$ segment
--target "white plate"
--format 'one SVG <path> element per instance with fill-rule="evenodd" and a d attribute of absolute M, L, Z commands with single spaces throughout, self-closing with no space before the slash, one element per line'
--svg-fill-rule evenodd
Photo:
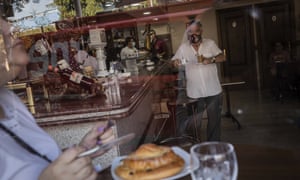
<path fill-rule="evenodd" d="M 123 73 L 119 73 L 118 76 L 119 80 L 123 81 L 121 80 L 127 80 L 125 79 L 131 76 L 131 72 L 125 72 Z"/>
<path fill-rule="evenodd" d="M 154 62 L 147 62 L 146 65 L 149 66 L 153 66 L 154 64 Z"/>
<path fill-rule="evenodd" d="M 189 153 L 188 153 L 179 147 L 172 147 L 172 150 L 184 160 L 185 164 L 183 170 L 179 173 L 173 176 L 163 179 L 164 180 L 174 180 L 185 176 L 189 174 L 190 174 L 190 157 Z M 128 156 L 123 156 L 119 157 L 116 157 L 113 161 L 111 167 L 111 173 L 114 180 L 122 180 L 119 176 L 115 174 L 115 170 L 120 164 L 122 159 L 126 158 Z"/>

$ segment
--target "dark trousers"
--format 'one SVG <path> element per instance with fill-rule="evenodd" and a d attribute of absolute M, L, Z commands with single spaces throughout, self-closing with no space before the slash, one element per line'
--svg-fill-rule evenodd
<path fill-rule="evenodd" d="M 222 104 L 223 100 L 222 93 L 219 94 L 214 96 L 211 96 L 197 99 L 197 102 L 194 103 L 184 107 L 177 107 L 176 120 L 177 118 L 177 129 L 178 135 L 185 135 L 183 134 L 191 135 L 191 130 L 195 130 L 199 133 L 200 133 L 202 117 L 205 110 L 207 111 L 208 120 L 207 127 L 207 141 L 220 141 L 221 133 L 221 120 Z"/>

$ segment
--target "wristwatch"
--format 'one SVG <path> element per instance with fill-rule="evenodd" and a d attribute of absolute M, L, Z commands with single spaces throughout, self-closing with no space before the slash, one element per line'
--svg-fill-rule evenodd
<path fill-rule="evenodd" d="M 216 61 L 216 57 L 212 57 L 211 62 L 211 63 L 215 63 Z"/>

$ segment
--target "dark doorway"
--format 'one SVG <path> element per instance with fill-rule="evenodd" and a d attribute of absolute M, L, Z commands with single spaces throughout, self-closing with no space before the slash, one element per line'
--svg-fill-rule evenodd
<path fill-rule="evenodd" d="M 273 51 L 273 47 L 276 42 L 282 42 L 285 49 L 291 52 L 291 42 L 295 36 L 294 36 L 292 20 L 293 13 L 292 8 L 290 1 L 275 2 L 266 4 L 255 5 L 258 12 L 259 17 L 256 22 L 257 22 L 258 42 L 258 47 L 260 51 L 260 58 L 261 70 L 260 68 L 262 79 L 262 88 L 269 88 L 271 84 L 270 67 L 269 57 L 271 52 Z"/>
<path fill-rule="evenodd" d="M 256 88 L 256 82 L 255 59 L 253 55 L 253 49 L 252 40 L 253 38 L 251 30 L 253 29 L 250 16 L 249 15 L 249 9 L 252 7 L 241 7 L 235 8 L 221 10 L 217 11 L 219 29 L 219 33 L 221 45 L 220 46 L 224 49 L 226 49 L 227 61 L 224 63 L 223 74 L 226 77 L 239 77 L 245 80 L 248 88 Z"/>
<path fill-rule="evenodd" d="M 258 4 L 254 4 L 247 6 L 217 10 L 218 26 L 220 46 L 227 50 L 227 60 L 224 64 L 223 72 L 224 76 L 235 77 L 239 77 L 246 81 L 247 86 L 245 87 L 254 89 L 259 88 L 270 88 L 269 56 L 272 49 L 272 44 L 276 41 L 280 41 L 284 42 L 286 48 L 289 49 L 291 40 L 295 37 L 295 32 L 293 32 L 293 1 L 286 0 L 284 1 L 280 1 Z"/>

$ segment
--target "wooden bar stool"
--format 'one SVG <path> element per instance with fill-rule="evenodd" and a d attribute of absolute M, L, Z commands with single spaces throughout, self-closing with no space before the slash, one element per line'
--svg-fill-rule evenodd
<path fill-rule="evenodd" d="M 156 127 L 155 127 L 153 139 L 153 143 L 158 143 L 162 137 L 167 135 L 162 133 L 167 133 L 163 130 L 165 130 L 167 123 L 170 118 L 170 113 L 167 106 L 167 99 L 162 99 L 160 103 L 156 104 L 157 107 L 154 109 L 158 109 L 154 111 L 154 115 L 153 119 L 155 122 Z"/>
<path fill-rule="evenodd" d="M 194 114 L 196 117 L 196 101 L 195 99 L 191 99 L 185 96 L 184 97 L 184 92 L 181 90 L 175 94 L 181 94 L 182 92 L 183 96 L 178 96 L 178 98 L 169 99 L 168 103 L 167 104 L 169 111 L 170 116 L 169 119 L 169 126 L 168 130 L 172 131 L 170 137 L 165 138 L 156 143 L 158 144 L 175 146 L 179 146 L 183 147 L 191 145 L 200 142 L 200 133 L 198 133 L 197 125 L 197 121 L 194 117 Z M 191 135 L 185 134 L 182 133 L 184 132 L 178 132 L 179 128 L 180 130 L 179 123 L 176 121 L 187 121 L 189 116 L 189 110 L 187 109 L 192 109 L 191 111 L 193 119 L 193 130 L 195 134 Z M 177 91 L 176 89 L 173 90 Z"/>

